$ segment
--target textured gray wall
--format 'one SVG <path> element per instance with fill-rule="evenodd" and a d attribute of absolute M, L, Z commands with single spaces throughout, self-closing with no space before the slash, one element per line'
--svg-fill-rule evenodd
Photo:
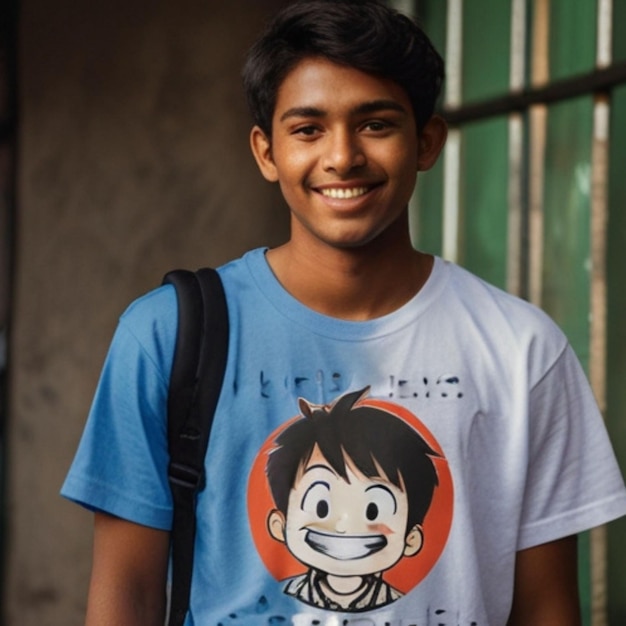
<path fill-rule="evenodd" d="M 195 267 L 223 262 L 256 245 L 274 245 L 287 237 L 287 214 L 275 188 L 263 182 L 248 152 L 249 122 L 238 77 L 243 53 L 266 16 L 282 3 L 276 0 L 207 1 L 110 0 L 104 3 L 28 0 L 21 2 L 20 43 L 20 106 L 17 288 L 12 338 L 8 523 L 8 564 L 4 612 L 7 626 L 82 625 L 90 560 L 91 516 L 57 495 L 78 441 L 104 355 L 118 316 L 132 298 L 156 285 L 164 272 L 175 266 Z"/>

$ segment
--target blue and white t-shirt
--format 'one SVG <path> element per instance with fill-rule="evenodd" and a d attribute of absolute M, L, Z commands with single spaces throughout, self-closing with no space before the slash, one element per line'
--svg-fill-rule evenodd
<path fill-rule="evenodd" d="M 626 491 L 600 416 L 582 370 L 560 329 L 538 309 L 489 285 L 459 267 L 436 258 L 430 279 L 413 299 L 393 313 L 371 321 L 355 322 L 330 318 L 306 308 L 281 288 L 259 248 L 219 269 L 227 295 L 231 331 L 227 370 L 206 456 L 207 485 L 200 495 L 191 605 L 186 624 L 236 626 L 264 624 L 382 626 L 449 624 L 468 626 L 504 626 L 512 601 L 515 552 L 573 534 L 626 514 Z M 172 508 L 167 478 L 166 402 L 177 324 L 174 288 L 166 285 L 135 301 L 120 319 L 80 446 L 61 493 L 87 507 L 159 529 L 170 529 Z"/>

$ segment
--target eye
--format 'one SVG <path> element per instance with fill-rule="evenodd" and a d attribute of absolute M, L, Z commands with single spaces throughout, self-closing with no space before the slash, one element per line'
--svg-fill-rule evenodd
<path fill-rule="evenodd" d="M 388 519 L 397 513 L 397 503 L 395 498 L 391 491 L 386 487 L 382 485 L 376 485 L 371 487 L 367 491 L 367 503 L 365 513 L 367 520 L 371 522 Z"/>
<path fill-rule="evenodd" d="M 312 125 L 305 125 L 295 128 L 292 132 L 292 134 L 298 136 L 305 138 L 313 138 L 321 131 L 316 126 Z"/>
<path fill-rule="evenodd" d="M 329 503 L 325 500 L 321 500 L 317 502 L 316 509 L 317 516 L 321 519 L 323 519 L 327 517 L 329 513 Z"/>
<path fill-rule="evenodd" d="M 387 129 L 389 125 L 381 121 L 371 121 L 366 124 L 365 127 L 367 129 L 375 132 L 379 132 Z"/>
<path fill-rule="evenodd" d="M 374 521 L 378 518 L 379 510 L 377 504 L 371 502 L 367 505 L 366 514 L 366 518 L 370 521 Z"/>
<path fill-rule="evenodd" d="M 364 122 L 361 127 L 361 132 L 363 132 L 378 136 L 379 134 L 384 136 L 389 133 L 392 129 L 394 125 L 391 121 L 382 119 L 376 119 Z"/>
<path fill-rule="evenodd" d="M 330 513 L 330 488 L 327 483 L 320 481 L 312 484 L 307 490 L 301 502 L 301 509 L 305 512 L 319 519 L 326 519 Z"/>

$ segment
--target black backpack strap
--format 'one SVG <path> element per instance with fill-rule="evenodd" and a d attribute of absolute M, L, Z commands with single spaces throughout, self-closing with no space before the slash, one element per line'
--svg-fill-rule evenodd
<path fill-rule="evenodd" d="M 197 271 L 175 270 L 165 276 L 163 283 L 171 284 L 176 288 L 178 305 L 178 319 L 177 340 L 170 380 L 168 400 L 168 439 L 170 462 L 168 473 L 174 508 L 171 538 L 172 580 L 169 621 L 169 626 L 182 626 L 189 606 L 196 525 L 195 507 L 197 493 L 204 488 L 204 461 L 213 417 L 220 394 L 227 360 L 229 331 L 227 306 L 222 283 L 216 271 L 208 268 Z"/>

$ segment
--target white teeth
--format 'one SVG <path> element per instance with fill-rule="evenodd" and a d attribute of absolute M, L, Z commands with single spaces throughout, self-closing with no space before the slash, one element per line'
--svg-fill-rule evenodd
<path fill-rule="evenodd" d="M 354 188 L 333 188 L 323 189 L 321 193 L 325 196 L 336 199 L 348 199 L 357 197 L 367 193 L 368 189 L 365 187 L 356 187 Z"/>

